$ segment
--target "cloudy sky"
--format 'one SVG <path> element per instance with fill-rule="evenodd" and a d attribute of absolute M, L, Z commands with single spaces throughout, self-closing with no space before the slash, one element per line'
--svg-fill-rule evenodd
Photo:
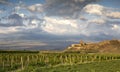
<path fill-rule="evenodd" d="M 10 46 L 14 46 L 18 49 L 30 48 L 33 49 L 36 45 L 35 49 L 63 49 L 72 43 L 75 43 L 80 41 L 78 40 L 91 41 L 98 41 L 112 39 L 120 39 L 120 0 L 0 0 L 0 45 L 2 49 L 8 47 L 3 47 L 7 45 L 10 49 Z M 24 46 L 24 44 L 29 45 L 26 47 L 22 48 L 16 47 L 21 45 Z M 30 46 L 30 44 L 34 45 L 34 46 Z M 14 44 L 17 43 L 16 45 Z"/>

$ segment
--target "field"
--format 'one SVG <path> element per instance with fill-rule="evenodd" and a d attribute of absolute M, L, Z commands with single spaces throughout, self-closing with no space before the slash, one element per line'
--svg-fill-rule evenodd
<path fill-rule="evenodd" d="M 37 67 L 37 68 L 32 66 L 25 69 L 26 70 L 20 71 L 18 72 L 120 72 L 120 60 L 114 60 L 116 61 L 112 61 L 100 62 L 96 62 L 83 64 L 71 65 L 64 65 L 52 67 L 47 67 L 41 68 Z"/>
<path fill-rule="evenodd" d="M 30 51 L 1 51 L 0 54 L 0 72 L 120 72 L 120 54 L 96 54 L 92 53 L 88 54 L 74 53 L 56 52 L 46 52 Z"/>

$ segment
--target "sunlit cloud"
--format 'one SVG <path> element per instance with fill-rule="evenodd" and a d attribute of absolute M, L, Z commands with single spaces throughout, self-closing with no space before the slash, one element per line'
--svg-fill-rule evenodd
<path fill-rule="evenodd" d="M 90 14 L 103 15 L 104 7 L 100 5 L 96 4 L 89 4 L 83 8 L 84 11 Z"/>
<path fill-rule="evenodd" d="M 105 15 L 111 18 L 113 18 L 116 19 L 114 18 L 118 19 L 116 18 L 120 19 L 120 11 L 118 12 L 113 12 L 115 11 L 108 13 Z"/>

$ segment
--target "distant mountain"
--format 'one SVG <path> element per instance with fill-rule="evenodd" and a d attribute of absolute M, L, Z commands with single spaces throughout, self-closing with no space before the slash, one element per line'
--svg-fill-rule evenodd
<path fill-rule="evenodd" d="M 68 52 L 72 52 L 70 51 L 74 52 L 75 51 L 80 52 L 93 53 L 120 53 L 120 40 L 104 40 L 104 41 L 93 43 L 86 43 L 82 41 L 81 40 L 79 44 L 73 44 L 66 49 L 65 51 Z"/>

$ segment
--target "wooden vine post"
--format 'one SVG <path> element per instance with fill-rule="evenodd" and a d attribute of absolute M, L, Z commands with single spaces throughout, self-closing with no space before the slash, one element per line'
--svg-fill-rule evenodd
<path fill-rule="evenodd" d="M 22 55 L 21 57 L 21 69 L 23 70 L 24 69 L 23 60 Z"/>

